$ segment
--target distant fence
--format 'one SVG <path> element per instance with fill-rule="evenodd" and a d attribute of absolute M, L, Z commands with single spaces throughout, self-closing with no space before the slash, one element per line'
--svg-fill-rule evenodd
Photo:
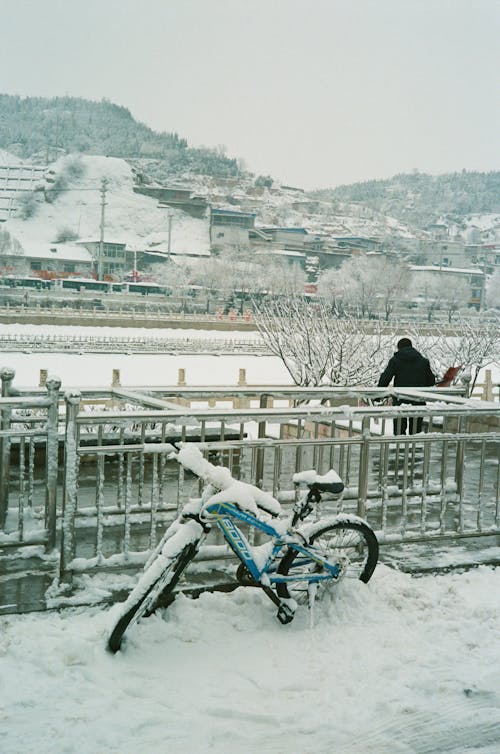
<path fill-rule="evenodd" d="M 187 337 L 183 338 L 153 337 L 145 336 L 135 337 L 56 335 L 11 334 L 13 335 L 0 335 L 0 349 L 4 352 L 34 352 L 135 353 L 245 353 L 258 354 L 269 353 L 269 349 L 262 339 L 212 338 Z"/>

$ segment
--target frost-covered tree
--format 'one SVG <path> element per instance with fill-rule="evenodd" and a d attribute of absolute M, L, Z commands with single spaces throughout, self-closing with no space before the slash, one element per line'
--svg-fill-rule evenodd
<path fill-rule="evenodd" d="M 500 268 L 497 268 L 492 276 L 488 279 L 486 287 L 486 304 L 488 308 L 499 309 L 500 311 Z"/>
<path fill-rule="evenodd" d="M 451 336 L 444 334 L 439 334 L 434 336 L 422 335 L 416 326 L 409 334 L 415 347 L 423 352 L 430 361 L 432 369 L 438 377 L 443 375 L 449 367 L 461 367 L 458 377 L 465 375 L 470 375 L 470 392 L 474 387 L 477 381 L 480 370 L 500 360 L 500 330 L 498 323 L 489 321 L 481 317 L 475 320 L 458 315 L 457 320 L 454 324 L 455 334 Z"/>
<path fill-rule="evenodd" d="M 362 317 L 371 316 L 380 312 L 386 320 L 390 318 L 398 304 L 407 298 L 407 292 L 411 276 L 407 266 L 399 260 L 380 255 L 367 255 L 369 256 L 354 257 L 344 263 L 339 271 L 330 271 L 322 276 L 321 291 L 323 295 L 330 293 L 338 306 L 351 313 Z"/>
<path fill-rule="evenodd" d="M 269 290 L 277 294 L 301 294 L 304 290 L 304 286 L 306 282 L 306 275 L 304 271 L 296 265 L 292 265 L 285 260 L 274 259 L 263 265 L 259 262 L 258 267 L 259 271 L 258 275 L 259 287 L 260 290 Z"/>
<path fill-rule="evenodd" d="M 390 258 L 385 257 L 372 257 L 371 260 L 378 298 L 386 320 L 390 318 L 398 304 L 407 299 L 407 291 L 411 282 L 412 274 L 406 264 L 394 258 Z"/>
<path fill-rule="evenodd" d="M 23 248 L 18 239 L 13 236 L 4 228 L 0 225 L 0 254 L 10 255 L 17 256 L 22 256 L 24 252 Z"/>
<path fill-rule="evenodd" d="M 439 277 L 432 273 L 419 273 L 413 276 L 410 292 L 411 298 L 419 303 L 425 311 L 428 322 L 432 322 L 436 312 L 440 310 L 442 301 L 441 298 L 443 286 L 443 282 Z"/>
<path fill-rule="evenodd" d="M 34 216 L 38 207 L 36 192 L 32 191 L 26 191 L 21 194 L 17 202 L 18 206 L 18 212 L 20 219 L 27 220 Z"/>
<path fill-rule="evenodd" d="M 353 257 L 344 263 L 339 271 L 337 282 L 337 293 L 345 310 L 361 317 L 373 315 L 377 307 L 377 281 L 374 271 L 374 266 L 370 257 L 364 256 L 360 257 Z"/>
<path fill-rule="evenodd" d="M 192 270 L 192 282 L 220 292 L 227 297 L 237 291 L 242 291 L 251 295 L 268 291 L 276 293 L 291 291 L 302 292 L 305 280 L 305 275 L 303 271 L 290 265 L 286 261 L 276 260 L 270 260 L 263 263 L 262 257 L 257 257 L 253 254 L 239 251 L 227 250 L 206 260 L 201 260 Z"/>
<path fill-rule="evenodd" d="M 295 384 L 303 386 L 375 386 L 386 360 L 387 351 L 385 344 L 388 334 L 383 335 L 377 322 L 369 334 L 362 332 L 358 321 L 348 316 L 339 317 L 337 311 L 323 300 L 311 303 L 291 294 L 277 299 L 269 300 L 260 305 L 258 325 L 262 336 L 272 352 L 281 359 Z"/>
<path fill-rule="evenodd" d="M 466 280 L 456 280 L 451 284 L 441 286 L 441 307 L 446 312 L 449 324 L 451 323 L 460 310 L 467 308 L 468 302 L 470 295 L 470 287 Z"/>

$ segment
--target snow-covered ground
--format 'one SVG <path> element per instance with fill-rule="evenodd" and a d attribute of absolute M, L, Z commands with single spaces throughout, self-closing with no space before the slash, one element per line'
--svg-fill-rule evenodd
<path fill-rule="evenodd" d="M 497 644 L 500 621 L 500 570 L 482 566 L 472 572 L 415 578 L 380 564 L 368 586 L 357 582 L 341 583 L 332 602 L 318 610 L 312 628 L 306 613 L 300 613 L 289 627 L 278 624 L 272 604 L 255 590 L 238 590 L 230 595 L 206 594 L 195 602 L 181 596 L 169 610 L 160 612 L 130 629 L 123 651 L 112 657 L 104 650 L 107 633 L 118 608 L 89 607 L 0 618 L 0 753 L 5 754 L 252 754 L 442 754 L 497 754 L 500 750 L 500 651 Z M 239 368 L 246 368 L 249 384 L 290 382 L 281 364 L 274 357 L 226 356 L 154 356 L 110 354 L 35 354 L 7 353 L 0 356 L 0 366 L 14 366 L 17 385 L 37 385 L 40 367 L 62 376 L 64 386 L 110 384 L 112 368 L 120 368 L 123 385 L 176 383 L 178 367 L 185 367 L 188 384 L 236 384 Z M 108 576 L 116 589 L 117 579 L 128 585 L 129 577 Z M 119 332 L 113 328 L 109 335 L 134 335 L 136 331 Z M 11 332 L 20 326 L 0 326 L 2 332 Z M 96 327 L 94 335 L 109 334 Z M 191 337 L 213 335 L 198 332 Z"/>
<path fill-rule="evenodd" d="M 61 378 L 64 389 L 70 386 L 105 386 L 111 384 L 112 370 L 119 369 L 122 386 L 145 385 L 152 386 L 177 385 L 178 369 L 184 368 L 187 385 L 237 385 L 240 369 L 246 369 L 247 383 L 251 385 L 280 384 L 290 384 L 292 379 L 278 357 L 242 354 L 217 356 L 199 355 L 75 353 L 33 353 L 11 352 L 0 354 L 0 367 L 12 367 L 16 370 L 15 384 L 24 387 L 38 386 L 40 369 L 47 369 L 49 374 L 56 374 Z M 0 335 L 21 334 L 87 335 L 92 336 L 161 338 L 236 339 L 249 340 L 261 336 L 252 332 L 232 332 L 199 330 L 84 327 L 72 327 L 0 324 Z"/>
<path fill-rule="evenodd" d="M 310 628 L 307 613 L 300 613 L 288 627 L 278 623 L 273 605 L 257 591 L 240 589 L 231 594 L 207 594 L 195 601 L 181 596 L 172 606 L 131 628 L 123 650 L 113 657 L 104 650 L 107 631 L 118 606 L 3 617 L 0 644 L 0 751 L 4 754 L 198 754 L 252 754 L 259 752 L 273 754 L 463 754 L 470 752 L 497 754 L 500 750 L 500 656 L 498 638 L 500 619 L 500 570 L 481 567 L 468 573 L 414 578 L 380 564 L 368 586 L 357 582 L 341 583 L 332 602 L 316 613 L 314 626 Z"/>

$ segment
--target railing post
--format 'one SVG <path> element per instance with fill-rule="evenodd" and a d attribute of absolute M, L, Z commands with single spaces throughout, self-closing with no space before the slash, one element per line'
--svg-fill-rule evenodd
<path fill-rule="evenodd" d="M 46 465 L 46 493 L 45 516 L 45 524 L 48 534 L 46 549 L 50 553 L 55 547 L 56 541 L 57 513 L 57 488 L 58 466 L 58 436 L 59 392 L 61 385 L 60 377 L 50 376 L 46 380 L 45 385 L 47 389 L 50 405 L 48 409 L 47 422 Z"/>
<path fill-rule="evenodd" d="M 457 442 L 455 465 L 455 478 L 457 489 L 457 494 L 461 502 L 463 492 L 464 472 L 464 465 L 465 455 L 464 440 L 460 438 Z M 458 417 L 458 434 L 460 435 L 466 433 L 467 429 L 467 417 Z"/>
<path fill-rule="evenodd" d="M 362 438 L 360 450 L 359 472 L 358 483 L 358 496 L 357 515 L 363 518 L 366 516 L 366 504 L 368 492 L 369 455 L 370 449 L 369 443 L 370 437 L 370 418 L 363 418 L 362 423 Z"/>
<path fill-rule="evenodd" d="M 5 527 L 8 510 L 9 490 L 10 460 L 10 437 L 7 435 L 0 438 L 0 529 L 4 529 Z M 15 370 L 9 367 L 5 367 L 0 370 L 1 386 L 1 397 L 8 397 L 11 392 L 11 385 L 15 374 Z M 10 407 L 5 407 L 1 409 L 0 428 L 3 432 L 10 430 L 12 412 Z"/>
<path fill-rule="evenodd" d="M 258 448 L 256 458 L 256 474 L 255 485 L 262 488 L 264 475 L 264 448 Z M 265 438 L 266 430 L 266 420 L 258 423 L 258 438 Z M 267 408 L 268 394 L 261 394 L 260 399 L 260 408 Z"/>
<path fill-rule="evenodd" d="M 66 410 L 65 441 L 64 446 L 64 482 L 61 543 L 60 580 L 70 584 L 72 580 L 72 574 L 67 567 L 74 557 L 75 549 L 75 522 L 76 514 L 78 457 L 77 453 L 78 433 L 77 419 L 81 395 L 80 391 L 69 391 L 65 394 Z"/>
<path fill-rule="evenodd" d="M 481 399 L 485 401 L 493 401 L 493 391 L 492 374 L 491 369 L 485 370 L 485 381 L 483 387 L 483 391 Z"/>

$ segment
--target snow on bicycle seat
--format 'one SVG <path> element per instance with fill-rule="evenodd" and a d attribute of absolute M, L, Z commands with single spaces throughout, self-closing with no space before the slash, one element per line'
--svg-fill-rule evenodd
<path fill-rule="evenodd" d="M 328 492 L 334 494 L 340 494 L 344 489 L 344 485 L 342 480 L 335 470 L 331 469 L 325 475 L 320 475 L 313 469 L 295 473 L 292 478 L 295 484 L 303 484 L 322 492 Z"/>

